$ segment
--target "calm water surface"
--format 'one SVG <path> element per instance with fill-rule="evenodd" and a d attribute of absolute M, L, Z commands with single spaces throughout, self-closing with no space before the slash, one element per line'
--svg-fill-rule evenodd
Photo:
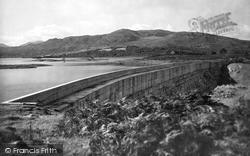
<path fill-rule="evenodd" d="M 0 102 L 1 102 L 22 96 L 51 87 L 62 84 L 67 82 L 86 77 L 108 72 L 124 69 L 133 68 L 131 67 L 122 66 L 104 65 L 96 65 L 86 66 L 82 64 L 87 62 L 79 59 L 75 60 L 71 59 L 71 61 L 61 62 L 42 62 L 32 61 L 32 59 L 14 58 L 6 58 L 4 59 L 0 58 L 0 64 L 49 64 L 54 66 L 49 66 L 27 69 L 0 69 Z"/>

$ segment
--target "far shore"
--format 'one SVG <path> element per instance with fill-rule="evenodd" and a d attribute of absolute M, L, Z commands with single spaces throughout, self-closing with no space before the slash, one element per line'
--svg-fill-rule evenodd
<path fill-rule="evenodd" d="M 11 65 L 7 64 L 9 65 L 0 65 L 0 69 L 19 69 L 34 68 L 47 66 L 51 66 L 53 65 L 43 64 L 17 64 Z"/>
<path fill-rule="evenodd" d="M 49 64 L 11 64 L 11 65 L 0 64 L 0 69 L 17 69 L 34 68 L 46 66 L 53 66 L 49 63 L 53 62 L 65 62 L 63 63 L 72 62 L 81 62 L 82 67 L 83 66 L 102 65 L 107 65 L 126 66 L 135 66 L 133 67 L 140 66 L 144 66 L 157 65 L 170 63 L 177 62 L 181 62 L 192 61 L 190 60 L 177 60 L 173 59 L 159 60 L 157 59 L 153 60 L 141 57 L 98 57 L 94 58 L 46 58 L 38 59 L 30 58 L 29 62 L 30 61 L 31 61 L 47 63 Z M 250 60 L 244 60 L 244 63 L 249 64 L 250 64 Z"/>
<path fill-rule="evenodd" d="M 64 58 L 66 59 L 58 58 L 50 58 L 34 59 L 31 61 L 46 62 L 65 62 L 65 63 L 69 62 L 73 62 L 78 61 L 83 63 L 80 64 L 84 66 L 95 65 L 112 65 L 131 66 L 142 66 L 157 65 L 165 63 L 175 62 L 177 61 L 169 60 L 149 60 L 145 59 L 142 57 L 110 57 L 98 57 L 96 58 Z"/>

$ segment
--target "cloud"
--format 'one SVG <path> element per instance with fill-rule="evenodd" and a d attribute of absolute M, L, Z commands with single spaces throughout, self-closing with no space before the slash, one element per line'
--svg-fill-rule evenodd
<path fill-rule="evenodd" d="M 174 31 L 174 29 L 171 25 L 167 25 L 166 28 L 167 29 L 165 30 Z"/>
<path fill-rule="evenodd" d="M 249 25 L 245 25 L 245 23 L 242 27 L 238 27 L 240 28 L 240 35 L 242 36 L 239 36 L 243 39 L 245 39 L 250 40 L 250 26 Z"/>
<path fill-rule="evenodd" d="M 250 40 L 250 26 L 245 24 L 244 25 L 238 26 L 235 27 L 234 32 L 233 32 L 229 34 L 224 36 L 232 37 L 244 40 Z"/>
<path fill-rule="evenodd" d="M 26 31 L 25 37 L 32 39 L 40 39 L 45 40 L 53 37 L 57 37 L 59 38 L 64 37 L 70 34 L 71 32 L 70 30 L 64 27 L 60 27 L 56 25 L 52 24 L 52 25 L 41 26 L 37 26 L 33 29 L 27 32 Z"/>
<path fill-rule="evenodd" d="M 70 35 L 72 32 L 71 30 L 65 27 L 61 27 L 54 24 L 50 24 L 52 25 L 41 26 L 37 26 L 30 30 L 26 32 L 19 35 L 12 36 L 8 34 L 5 34 L 1 35 L 0 40 L 1 43 L 5 43 L 8 45 L 12 46 L 16 46 L 29 42 L 38 41 L 39 40 L 45 41 L 51 38 L 62 38 Z"/>
<path fill-rule="evenodd" d="M 142 24 L 136 23 L 136 24 L 130 27 L 130 29 L 135 30 L 139 30 L 152 29 L 152 26 L 146 24 Z"/>
<path fill-rule="evenodd" d="M 141 24 L 137 23 L 136 24 L 130 27 L 129 29 L 136 30 L 145 30 L 156 29 L 160 29 L 173 31 L 174 30 L 172 26 L 168 24 L 169 25 L 159 26 L 153 26 L 145 24 Z"/>

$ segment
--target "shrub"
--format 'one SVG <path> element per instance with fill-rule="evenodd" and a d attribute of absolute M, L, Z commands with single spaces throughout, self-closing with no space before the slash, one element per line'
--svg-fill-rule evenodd
<path fill-rule="evenodd" d="M 207 96 L 200 93 L 191 93 L 188 95 L 180 95 L 169 98 L 160 98 L 152 96 L 142 98 L 134 101 L 130 100 L 122 100 L 118 102 L 103 102 L 97 101 L 93 103 L 85 103 L 84 108 L 75 108 L 66 112 L 63 119 L 59 123 L 56 128 L 57 135 L 68 137 L 76 136 L 81 137 L 86 135 L 90 137 L 89 143 L 89 147 L 91 155 L 118 156 L 141 156 L 190 155 L 249 155 L 250 136 L 249 129 L 250 131 L 249 109 L 243 105 L 237 105 L 233 109 L 207 98 Z"/>

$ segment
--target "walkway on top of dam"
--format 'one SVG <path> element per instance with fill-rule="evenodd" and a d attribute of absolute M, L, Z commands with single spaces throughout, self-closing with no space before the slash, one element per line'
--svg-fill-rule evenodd
<path fill-rule="evenodd" d="M 122 80 L 127 78 L 132 77 L 143 74 L 161 70 L 171 67 L 180 66 L 180 65 L 183 66 L 190 63 L 191 62 L 186 62 L 182 63 L 169 63 L 169 66 L 166 66 L 166 68 L 153 70 L 148 71 L 144 72 L 137 73 L 116 78 L 108 81 L 102 82 L 86 88 L 82 90 L 71 94 L 64 97 L 60 99 L 50 103 L 44 106 L 46 108 L 48 108 L 53 109 L 58 111 L 62 111 L 70 107 L 74 106 L 74 104 L 75 102 L 85 98 L 89 94 L 102 88 L 105 86 L 110 85 L 116 82 L 118 82 Z M 93 98 L 96 99 L 98 98 Z"/>

